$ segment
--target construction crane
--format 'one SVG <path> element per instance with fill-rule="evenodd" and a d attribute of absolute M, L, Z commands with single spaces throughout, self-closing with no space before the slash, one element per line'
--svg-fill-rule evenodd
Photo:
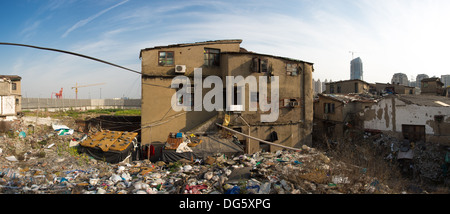
<path fill-rule="evenodd" d="M 357 52 L 350 51 L 348 52 L 352 54 L 352 61 L 354 58 L 354 53 L 355 53 Z"/>
<path fill-rule="evenodd" d="M 77 82 L 76 84 L 73 88 L 72 86 L 72 89 L 75 89 L 76 96 L 76 100 L 77 98 L 78 88 L 84 87 L 88 87 L 93 86 L 107 84 L 105 83 L 99 83 L 95 84 L 85 85 L 78 86 Z"/>

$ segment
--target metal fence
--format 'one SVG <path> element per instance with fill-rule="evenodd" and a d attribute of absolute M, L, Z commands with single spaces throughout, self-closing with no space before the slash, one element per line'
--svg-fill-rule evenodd
<path fill-rule="evenodd" d="M 101 109 L 137 109 L 141 108 L 141 99 L 62 99 L 40 98 L 22 98 L 21 103 L 21 110 L 46 110 L 50 111 L 71 110 L 69 109 L 78 110 Z"/>

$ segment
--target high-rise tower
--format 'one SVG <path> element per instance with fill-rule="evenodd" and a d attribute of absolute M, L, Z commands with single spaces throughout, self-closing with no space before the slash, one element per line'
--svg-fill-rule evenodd
<path fill-rule="evenodd" d="M 351 71 L 350 78 L 351 80 L 356 79 L 363 80 L 363 64 L 361 59 L 360 58 L 359 56 L 351 61 Z"/>

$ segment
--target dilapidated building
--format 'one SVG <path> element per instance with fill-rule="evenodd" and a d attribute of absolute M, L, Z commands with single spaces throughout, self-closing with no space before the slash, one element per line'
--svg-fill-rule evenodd
<path fill-rule="evenodd" d="M 346 80 L 333 82 L 325 83 L 326 87 L 326 89 L 324 93 L 329 94 L 339 94 L 360 93 L 368 93 L 370 89 L 370 84 L 362 80 L 358 79 L 354 79 L 352 80 Z"/>
<path fill-rule="evenodd" d="M 345 131 L 349 128 L 356 127 L 361 127 L 363 119 L 359 118 L 359 113 L 365 109 L 371 108 L 372 105 L 376 104 L 377 100 L 369 95 L 355 94 L 318 94 L 318 98 L 314 101 L 314 131 L 319 140 L 323 140 L 326 136 L 326 140 L 339 141 L 343 140 Z"/>
<path fill-rule="evenodd" d="M 216 127 L 215 123 L 221 123 L 229 117 L 228 126 L 233 129 L 257 138 L 292 147 L 298 147 L 304 144 L 311 144 L 312 139 L 313 103 L 313 93 L 312 80 L 313 64 L 305 61 L 283 57 L 250 52 L 240 47 L 242 40 L 217 40 L 211 41 L 153 47 L 140 50 L 140 56 L 142 63 L 142 119 L 141 140 L 143 144 L 166 141 L 170 132 L 197 132 L 201 129 L 203 133 Z M 208 76 L 215 76 L 224 80 L 223 87 L 217 90 L 223 91 L 224 111 L 208 111 L 203 108 L 199 111 L 174 111 L 171 105 L 171 99 L 178 89 L 170 87 L 174 78 L 181 75 L 189 78 L 193 89 L 196 85 L 203 84 L 194 81 L 194 70 L 202 68 L 202 83 Z M 268 78 L 269 82 L 272 76 L 277 76 L 279 80 L 279 111 L 278 120 L 271 122 L 261 122 L 261 115 L 271 113 L 260 109 L 260 90 L 250 93 L 248 83 L 241 88 L 234 86 L 234 95 L 226 94 L 225 81 L 227 76 L 241 76 L 245 78 L 253 75 L 260 86 L 260 77 Z M 252 153 L 261 149 L 258 141 L 246 139 L 242 136 L 238 136 L 240 141 L 244 143 L 247 153 Z M 192 108 L 203 103 L 197 103 L 192 98 L 196 95 L 192 93 L 191 99 L 176 104 L 184 105 L 189 104 Z M 202 99 L 210 91 L 216 86 L 202 87 Z M 267 82 L 268 92 L 266 103 L 271 103 L 271 83 Z M 224 98 L 228 96 L 233 96 L 232 103 L 227 103 Z M 257 107 L 257 111 L 249 111 L 250 106 Z M 271 146 L 265 151 L 277 149 Z M 233 108 L 227 109 L 231 104 Z"/>
<path fill-rule="evenodd" d="M 10 116 L 17 115 L 17 113 L 21 112 L 21 77 L 16 75 L 0 75 L 0 116 Z"/>
<path fill-rule="evenodd" d="M 401 94 L 397 95 L 390 95 L 385 97 L 375 104 L 360 113 L 360 117 L 364 119 L 363 126 L 367 129 L 374 129 L 392 133 L 400 139 L 407 139 L 411 141 L 427 141 L 450 145 L 450 99 L 444 96 L 426 95 L 418 95 Z"/>
<path fill-rule="evenodd" d="M 444 83 L 441 82 L 439 78 L 435 77 L 433 78 L 426 78 L 421 80 L 421 94 L 428 95 L 437 95 L 439 96 L 444 95 L 444 88 L 443 90 Z"/>

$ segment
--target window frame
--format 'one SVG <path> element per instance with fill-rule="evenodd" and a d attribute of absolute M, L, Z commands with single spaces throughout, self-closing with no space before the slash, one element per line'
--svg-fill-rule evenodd
<path fill-rule="evenodd" d="M 335 103 L 324 103 L 324 113 L 327 114 L 334 114 L 335 112 Z"/>
<path fill-rule="evenodd" d="M 158 66 L 175 66 L 175 58 L 174 51 L 158 51 Z M 172 53 L 172 64 L 167 64 L 167 53 Z M 164 64 L 160 63 L 162 62 L 161 59 L 161 53 L 164 52 L 165 54 L 164 60 Z"/>
<path fill-rule="evenodd" d="M 203 57 L 204 55 L 204 66 L 209 67 L 219 67 L 220 65 L 220 54 L 221 50 L 216 48 L 206 48 L 206 46 L 203 50 L 204 52 Z M 210 52 L 213 51 L 218 51 L 214 53 L 212 53 Z"/>

